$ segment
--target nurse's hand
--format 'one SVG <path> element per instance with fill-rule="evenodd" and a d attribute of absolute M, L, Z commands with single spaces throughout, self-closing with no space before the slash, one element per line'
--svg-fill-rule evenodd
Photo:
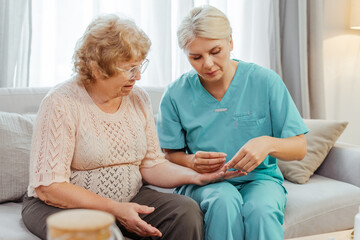
<path fill-rule="evenodd" d="M 208 173 L 216 171 L 223 167 L 226 159 L 226 154 L 221 152 L 209 152 L 199 151 L 194 154 L 192 159 L 191 160 L 191 168 L 196 171 L 200 173 Z"/>
<path fill-rule="evenodd" d="M 238 151 L 230 161 L 225 164 L 228 169 L 233 168 L 239 170 L 244 171 L 248 173 L 255 169 L 259 165 L 263 162 L 271 150 L 272 145 L 268 137 L 262 136 L 263 137 L 258 137 L 250 140 Z"/>

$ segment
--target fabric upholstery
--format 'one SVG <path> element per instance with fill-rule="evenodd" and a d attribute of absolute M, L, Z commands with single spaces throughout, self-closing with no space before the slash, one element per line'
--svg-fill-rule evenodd
<path fill-rule="evenodd" d="M 350 184 L 335 181 L 332 178 L 342 181 L 349 181 L 353 179 L 359 184 L 358 170 L 360 166 L 359 162 L 360 150 L 341 145 L 337 143 L 318 170 L 310 179 L 307 184 L 295 184 L 285 180 L 284 184 L 288 191 L 288 195 L 287 206 L 285 212 L 285 222 L 284 226 L 286 238 L 293 237 L 298 237 L 315 233 L 317 234 L 331 231 L 348 229 L 353 227 L 353 219 L 358 210 L 357 208 L 351 211 L 351 205 L 345 205 L 351 202 L 356 205 L 360 205 L 359 192 L 359 188 L 352 188 Z M 41 100 L 45 95 L 48 90 L 31 88 L 21 89 L 16 88 L 12 89 L 0 88 L 0 111 L 9 111 L 22 113 L 27 112 L 36 112 Z M 13 240 L 34 240 L 38 238 L 31 234 L 25 227 L 21 219 L 21 203 L 0 203 L 0 239 Z M 149 93 L 153 105 L 154 115 L 158 107 L 158 103 L 162 93 L 160 90 L 146 89 Z M 5 165 L 0 165 L 0 173 L 1 177 L 6 168 Z M 4 164 L 2 162 L 4 151 L 0 149 L 0 164 Z M 4 138 L 0 138 L 0 145 L 4 144 Z M 157 190 L 164 191 L 164 189 L 152 187 Z M 0 189 L 3 190 L 1 178 Z M 327 177 L 322 177 L 317 174 L 323 175 Z M 340 167 L 342 171 L 337 171 Z M 167 192 L 172 192 L 168 188 Z M 313 130 L 309 124 L 309 128 Z"/>
<path fill-rule="evenodd" d="M 0 112 L 0 180 L 0 202 L 13 201 L 20 200 L 26 191 L 28 183 L 29 169 L 28 171 L 29 163 L 29 159 L 31 143 L 33 121 L 36 115 L 24 115 L 13 113 Z"/>
<path fill-rule="evenodd" d="M 314 174 L 307 184 L 301 185 L 295 184 L 285 180 L 284 184 L 288 191 L 288 203 L 285 212 L 285 221 L 284 225 L 285 233 L 285 238 L 290 238 L 347 229 L 353 227 L 353 217 L 348 217 L 355 215 L 357 211 L 357 207 L 360 202 L 360 189 L 351 185 Z M 4 203 L 0 205 L 0 239 L 14 240 L 33 239 L 38 239 L 26 229 L 21 219 L 21 203 Z M 156 188 L 156 190 L 164 191 L 164 189 Z M 327 190 L 332 189 L 332 191 Z M 322 223 L 327 222 L 327 224 Z"/>
<path fill-rule="evenodd" d="M 283 161 L 279 160 L 278 163 L 279 167 L 283 174 L 284 178 L 292 182 L 301 184 L 306 183 L 309 179 L 319 167 L 322 163 L 330 150 L 334 145 L 339 136 L 340 136 L 346 127 L 348 123 L 346 122 L 341 122 L 330 120 L 326 120 L 304 119 L 304 121 L 310 130 L 306 135 L 307 145 L 307 153 L 304 159 L 300 161 Z"/>
<path fill-rule="evenodd" d="M 360 188 L 360 179 L 359 175 L 360 171 L 360 146 L 337 142 L 326 157 L 326 161 L 324 161 L 315 173 L 316 174 L 323 176 L 340 181 L 352 184 Z"/>
<path fill-rule="evenodd" d="M 314 174 L 306 184 L 298 185 L 285 180 L 284 185 L 288 191 L 287 204 L 285 211 L 284 227 L 285 231 L 285 238 L 290 238 L 337 231 L 352 228 L 354 223 L 354 217 L 357 212 L 358 207 L 360 203 L 360 188 L 350 184 L 334 180 L 315 174 Z"/>
<path fill-rule="evenodd" d="M 41 101 L 49 90 L 51 88 L 0 88 L 0 111 L 8 112 L 21 113 L 37 113 Z"/>
<path fill-rule="evenodd" d="M 22 203 L 9 202 L 0 204 L 0 240 L 37 240 L 41 239 L 31 233 L 25 226 L 22 220 L 21 212 L 22 210 Z"/>

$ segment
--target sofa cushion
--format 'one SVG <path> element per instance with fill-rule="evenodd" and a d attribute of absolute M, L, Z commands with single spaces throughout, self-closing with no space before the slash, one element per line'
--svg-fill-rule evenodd
<path fill-rule="evenodd" d="M 13 201 L 20 200 L 26 191 L 29 175 L 29 161 L 33 123 L 35 115 L 22 115 L 15 113 L 0 112 L 0 180 L 0 202 Z"/>
<path fill-rule="evenodd" d="M 307 141 L 307 153 L 304 159 L 300 161 L 283 161 L 279 160 L 278 163 L 280 169 L 285 178 L 286 179 L 295 183 L 299 183 L 301 184 L 306 183 L 309 179 L 323 162 L 326 156 L 346 127 L 349 122 L 341 122 L 330 120 L 304 119 L 305 124 L 307 125 L 310 130 L 305 136 Z"/>
<path fill-rule="evenodd" d="M 22 204 L 20 203 L 8 202 L 10 203 L 6 203 L 0 204 L 0 239 L 3 240 L 39 240 L 39 238 L 32 234 L 25 226 L 22 220 L 21 216 Z"/>
<path fill-rule="evenodd" d="M 285 211 L 284 227 L 285 231 L 285 237 L 290 238 L 337 231 L 352 228 L 354 223 L 354 218 L 360 204 L 360 188 L 350 184 L 338 181 L 315 174 L 314 174 L 306 184 L 298 185 L 285 180 L 284 185 L 288 191 L 287 200 L 287 205 Z"/>

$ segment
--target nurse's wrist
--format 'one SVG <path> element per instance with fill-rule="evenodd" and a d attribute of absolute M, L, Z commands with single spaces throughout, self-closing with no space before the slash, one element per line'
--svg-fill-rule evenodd
<path fill-rule="evenodd" d="M 277 143 L 276 138 L 268 136 L 264 136 L 260 137 L 263 138 L 265 142 L 268 149 L 268 155 L 271 155 L 277 152 Z"/>

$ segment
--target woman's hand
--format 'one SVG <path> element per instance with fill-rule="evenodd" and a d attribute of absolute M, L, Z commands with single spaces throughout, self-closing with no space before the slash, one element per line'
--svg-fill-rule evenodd
<path fill-rule="evenodd" d="M 194 178 L 193 182 L 197 185 L 205 185 L 210 183 L 223 181 L 223 180 L 246 175 L 247 173 L 243 171 L 239 170 L 233 171 L 228 171 L 228 169 L 226 165 L 223 166 L 223 167 L 215 172 L 209 173 L 198 173 Z"/>
<path fill-rule="evenodd" d="M 259 137 L 249 140 L 235 155 L 229 162 L 224 165 L 229 169 L 232 168 L 239 170 L 244 171 L 248 173 L 255 169 L 259 165 L 265 160 L 266 156 L 270 153 L 271 149 L 271 139 L 265 137 Z"/>
<path fill-rule="evenodd" d="M 194 170 L 200 173 L 208 173 L 216 171 L 223 167 L 224 163 L 226 159 L 226 155 L 225 153 L 217 152 L 211 152 L 197 151 L 193 156 L 190 167 Z"/>
<path fill-rule="evenodd" d="M 113 213 L 117 219 L 128 231 L 133 232 L 142 237 L 155 236 L 161 237 L 162 233 L 156 228 L 147 223 L 139 217 L 139 214 L 149 214 L 153 212 L 155 208 L 137 204 L 135 203 L 123 202 L 125 203 L 118 203 Z"/>

